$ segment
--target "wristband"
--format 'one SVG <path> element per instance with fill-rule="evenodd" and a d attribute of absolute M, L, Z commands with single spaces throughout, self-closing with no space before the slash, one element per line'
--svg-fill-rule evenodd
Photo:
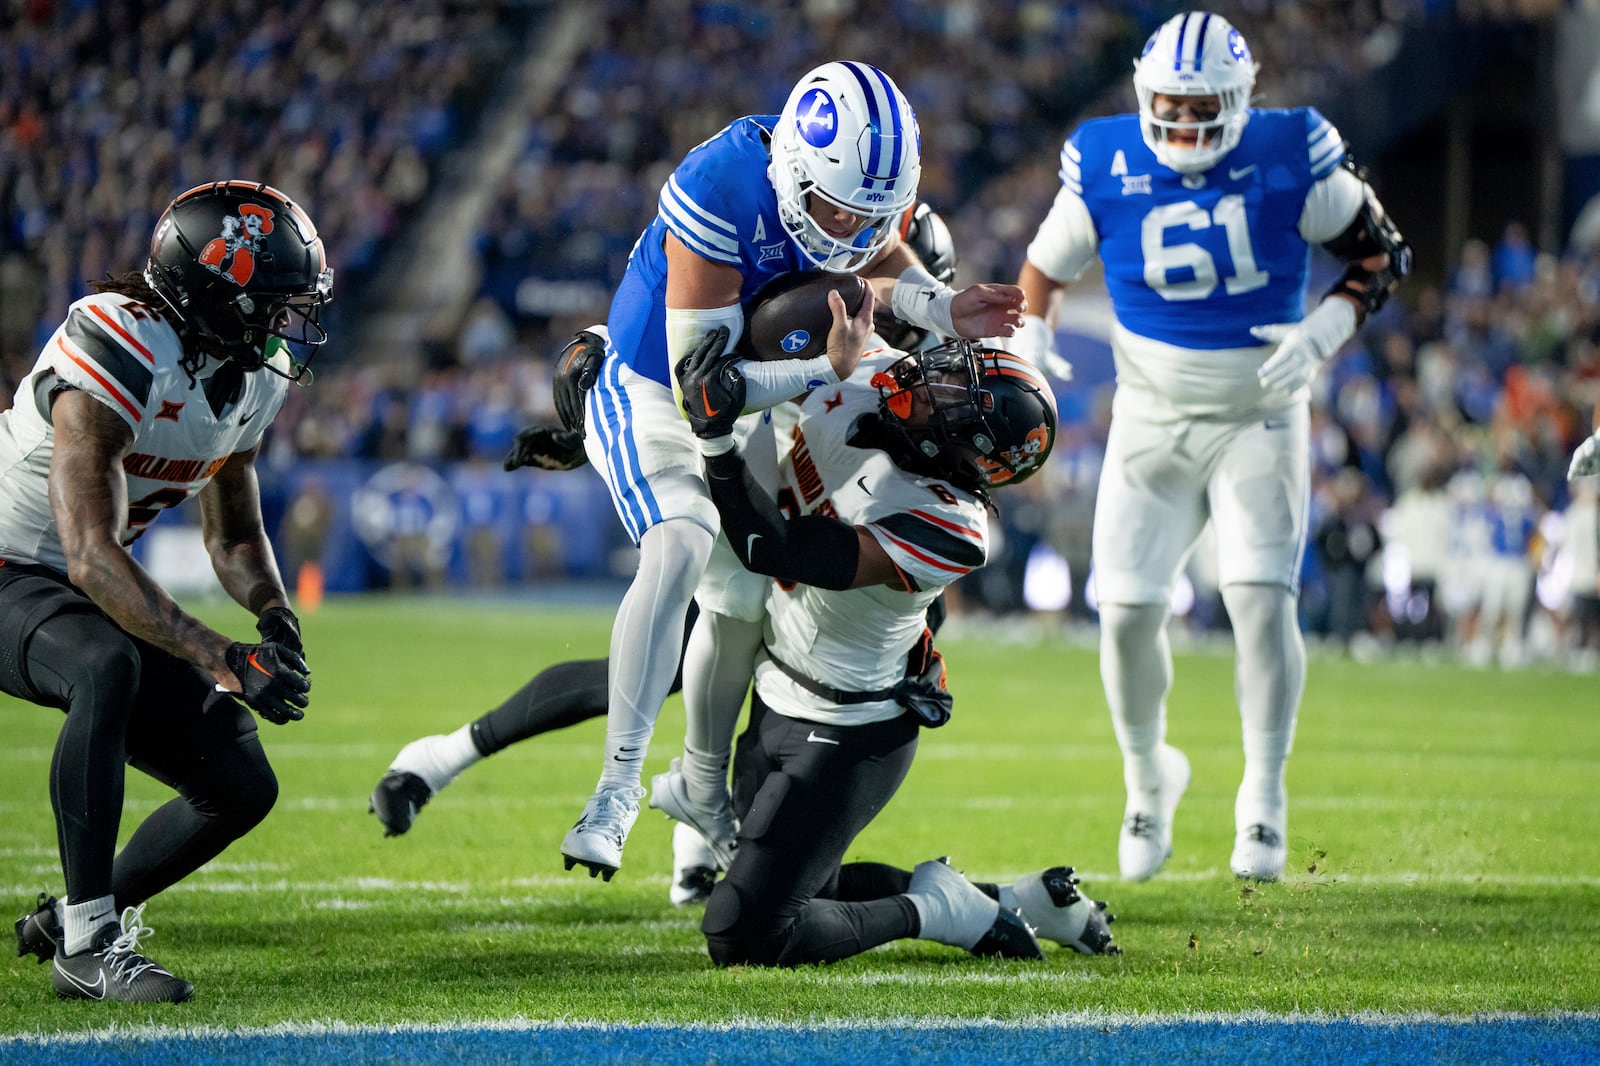
<path fill-rule="evenodd" d="M 894 316 L 902 321 L 927 329 L 942 337 L 954 337 L 956 333 L 953 323 L 952 305 L 957 291 L 935 278 L 921 265 L 914 265 L 903 271 L 894 284 L 891 297 L 891 310 Z"/>
<path fill-rule="evenodd" d="M 735 440 L 732 433 L 710 438 L 697 438 L 700 453 L 705 457 L 710 458 L 725 455 L 735 450 Z"/>

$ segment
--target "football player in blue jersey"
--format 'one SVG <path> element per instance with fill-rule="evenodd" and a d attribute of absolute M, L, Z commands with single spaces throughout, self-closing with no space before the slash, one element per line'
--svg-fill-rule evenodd
<path fill-rule="evenodd" d="M 561 845 L 568 869 L 577 864 L 608 878 L 619 868 L 625 839 L 638 813 L 642 762 L 660 709 L 676 670 L 690 597 L 718 618 L 696 632 L 735 662 L 759 642 L 761 590 L 724 550 L 707 578 L 719 526 L 669 368 L 712 330 L 725 326 L 731 351 L 743 329 L 742 303 L 772 278 L 808 267 L 881 279 L 881 294 L 899 318 L 949 336 L 1008 336 L 1020 321 L 1023 297 L 1013 285 L 975 285 L 959 292 L 933 278 L 898 239 L 892 224 L 915 200 L 920 172 L 920 137 L 911 106 L 885 72 L 859 62 L 829 62 L 807 73 L 794 88 L 780 114 L 739 118 L 690 152 L 661 189 L 658 214 L 636 244 L 610 310 L 603 363 L 584 406 L 586 452 L 611 491 L 616 511 L 641 551 L 638 572 L 618 611 L 612 634 L 605 757 L 595 792 Z M 748 410 L 762 409 L 849 376 L 855 360 L 839 350 L 810 360 L 747 362 Z M 724 796 L 727 766 L 690 747 L 683 774 L 703 803 Z M 758 463 L 776 463 L 770 431 L 753 418 L 740 433 Z"/>
<path fill-rule="evenodd" d="M 333 283 L 321 240 L 306 213 L 280 192 L 257 182 L 230 181 L 198 186 L 174 200 L 157 221 L 146 268 L 92 284 L 95 293 L 74 302 L 0 420 L 0 691 L 64 713 L 49 777 L 66 889 L 63 900 L 47 897 L 16 923 L 19 953 L 52 962 L 52 984 L 62 998 L 178 1003 L 194 989 L 140 952 L 145 901 L 189 875 L 259 823 L 274 806 L 279 787 L 259 738 L 255 716 L 280 725 L 303 718 L 310 681 L 299 629 L 263 525 L 254 458 L 293 381 L 307 373 L 284 341 L 318 345 L 327 339 L 319 318 Z M 184 612 L 128 549 L 159 516 L 192 496 L 198 501 L 205 548 L 222 588 L 255 618 L 259 639 L 237 643 Z M 144 819 L 117 853 L 126 765 L 145 772 L 178 793 Z"/>
<path fill-rule="evenodd" d="M 1118 851 L 1124 879 L 1153 877 L 1171 853 L 1174 810 L 1189 781 L 1189 763 L 1165 738 L 1171 658 L 1165 631 L 1174 584 L 1206 521 L 1213 522 L 1220 547 L 1221 589 L 1237 645 L 1236 692 L 1242 721 L 1245 768 L 1235 803 L 1236 839 L 1230 866 L 1239 877 L 1274 879 L 1287 862 L 1285 770 L 1306 670 L 1296 613 L 1297 579 L 1308 520 L 1308 389 L 1319 368 L 1389 296 L 1410 269 L 1410 250 L 1353 163 L 1337 130 L 1312 107 L 1270 111 L 1249 106 L 1257 68 L 1243 35 L 1219 15 L 1195 11 L 1175 16 L 1154 32 L 1133 67 L 1139 112 L 1084 122 L 1061 150 L 1061 190 L 1029 247 L 1019 280 L 1031 308 L 1015 344 L 1043 366 L 1054 353 L 1049 300 L 1099 256 L 1115 314 L 1112 345 L 1118 375 L 1112 422 L 1094 522 L 1093 565 L 1100 613 L 1102 678 L 1124 762 L 1127 802 Z M 1346 265 L 1332 288 L 1305 311 L 1309 255 L 1320 244 Z"/>

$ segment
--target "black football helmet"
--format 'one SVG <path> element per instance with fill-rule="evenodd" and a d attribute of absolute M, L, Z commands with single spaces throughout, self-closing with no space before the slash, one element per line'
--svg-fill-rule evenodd
<path fill-rule="evenodd" d="M 954 285 L 957 265 L 957 255 L 950 231 L 942 217 L 925 202 L 918 202 L 902 214 L 899 224 L 901 239 L 920 259 L 925 269 L 937 280 L 948 285 Z M 895 318 L 886 301 L 881 301 L 874 309 L 874 328 L 888 345 L 905 352 L 924 344 L 928 331 Z"/>
<path fill-rule="evenodd" d="M 332 292 L 332 271 L 327 265 L 323 244 L 306 212 L 282 193 L 262 183 L 234 180 L 201 185 L 180 195 L 164 210 L 155 228 L 144 278 L 166 303 L 187 339 L 205 355 L 232 361 L 247 372 L 268 367 L 266 348 L 272 336 L 316 349 L 328 339 L 319 317 Z M 291 378 L 297 380 L 305 374 L 309 353 L 295 363 Z"/>
<path fill-rule="evenodd" d="M 1043 465 L 1053 445 L 1057 424 L 1055 398 L 1047 381 L 1029 361 L 1006 351 L 981 347 L 973 341 L 958 339 L 927 350 L 910 353 L 871 379 L 880 392 L 879 415 L 906 468 L 935 475 L 966 491 L 975 493 L 1022 482 Z"/>

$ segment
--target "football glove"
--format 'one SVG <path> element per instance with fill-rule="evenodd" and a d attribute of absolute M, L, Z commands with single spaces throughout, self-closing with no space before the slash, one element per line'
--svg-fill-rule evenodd
<path fill-rule="evenodd" d="M 605 354 L 606 336 L 594 330 L 581 330 L 566 346 L 557 358 L 553 390 L 554 405 L 565 429 L 581 435 L 585 422 L 584 396 L 597 379 Z"/>
<path fill-rule="evenodd" d="M 1272 324 L 1252 327 L 1250 332 L 1264 343 L 1277 343 L 1277 349 L 1258 370 L 1258 379 L 1265 391 L 1293 394 L 1310 385 L 1323 363 L 1352 336 L 1358 323 L 1355 306 L 1345 298 L 1331 297 L 1325 299 L 1297 324 Z"/>
<path fill-rule="evenodd" d="M 300 629 L 297 617 L 288 607 L 273 607 L 259 615 L 256 627 L 264 643 L 278 643 L 303 658 L 304 651 Z"/>
<path fill-rule="evenodd" d="M 1567 476 L 1569 481 L 1581 477 L 1593 475 L 1600 472 L 1600 430 L 1586 439 L 1574 450 Z"/>
<path fill-rule="evenodd" d="M 583 433 L 558 426 L 534 425 L 517 432 L 513 446 L 504 459 L 503 466 L 506 471 L 512 471 L 529 465 L 541 469 L 562 471 L 575 469 L 588 461 L 583 446 Z"/>
<path fill-rule="evenodd" d="M 231 694 L 242 700 L 267 721 L 279 725 L 302 719 L 308 702 L 307 694 L 311 684 L 307 667 L 302 657 L 283 645 L 272 643 L 253 644 L 233 643 L 225 654 L 225 662 L 241 684 L 242 692 Z"/>
<path fill-rule="evenodd" d="M 733 354 L 722 355 L 729 333 L 728 327 L 718 327 L 708 332 L 701 342 L 678 362 L 675 371 L 683 396 L 685 414 L 696 436 L 705 440 L 726 437 L 732 434 L 735 423 L 742 412 L 746 396 L 746 382 Z"/>

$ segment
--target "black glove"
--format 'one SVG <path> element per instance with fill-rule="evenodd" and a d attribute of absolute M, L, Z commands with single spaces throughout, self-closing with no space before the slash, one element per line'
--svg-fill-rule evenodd
<path fill-rule="evenodd" d="M 511 471 L 526 466 L 562 471 L 575 469 L 588 461 L 583 446 L 583 433 L 556 426 L 534 425 L 525 428 L 517 433 L 513 447 L 503 461 L 504 470 Z"/>
<path fill-rule="evenodd" d="M 553 384 L 554 405 L 564 428 L 581 435 L 585 422 L 584 395 L 596 382 L 605 353 L 605 339 L 599 335 L 587 330 L 578 332 L 558 356 Z"/>
<path fill-rule="evenodd" d="M 241 699 L 267 721 L 279 725 L 303 718 L 310 686 L 309 672 L 302 657 L 282 644 L 271 643 L 253 644 L 233 643 L 225 654 L 225 661 L 242 685 L 242 693 L 231 694 Z"/>
<path fill-rule="evenodd" d="M 730 435 L 745 403 L 746 383 L 742 373 L 736 366 L 737 357 L 731 353 L 723 355 L 729 333 L 727 327 L 716 327 L 698 345 L 678 362 L 675 371 L 683 397 L 685 412 L 695 435 L 705 440 Z"/>
<path fill-rule="evenodd" d="M 944 725 L 949 721 L 953 707 L 953 697 L 947 687 L 947 677 L 943 657 L 933 646 L 933 632 L 926 627 L 921 639 L 908 656 L 906 676 L 894 687 L 893 697 L 900 705 L 913 713 L 925 727 L 934 728 Z"/>
<path fill-rule="evenodd" d="M 296 615 L 287 607 L 273 607 L 259 615 L 256 627 L 264 643 L 278 643 L 303 658 L 304 652 L 299 623 Z"/>

